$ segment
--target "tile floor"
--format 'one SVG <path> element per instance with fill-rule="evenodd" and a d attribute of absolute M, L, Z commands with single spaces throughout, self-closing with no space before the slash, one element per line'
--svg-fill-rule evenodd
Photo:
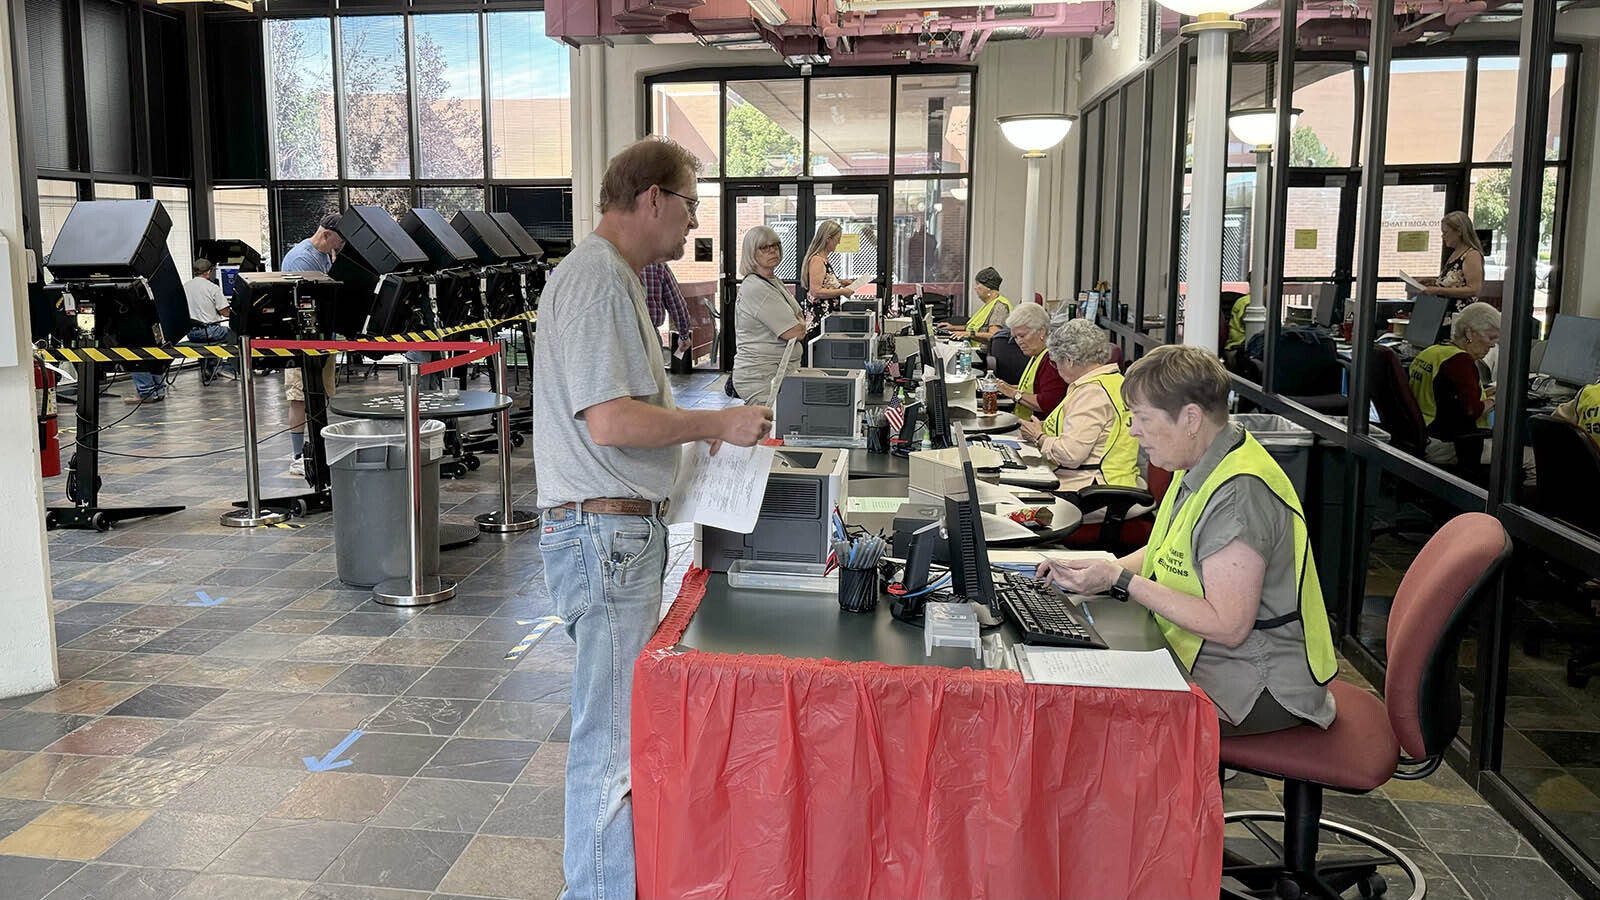
<path fill-rule="evenodd" d="M 382 607 L 337 580 L 331 516 L 310 516 L 293 528 L 223 529 L 216 519 L 243 492 L 239 452 L 213 452 L 238 447 L 238 396 L 232 381 L 202 388 L 192 370 L 179 376 L 165 403 L 131 410 L 107 399 L 102 504 L 182 503 L 184 512 L 125 524 L 108 533 L 62 530 L 49 534 L 61 687 L 46 693 L 0 700 L 0 883 L 5 900 L 445 900 L 449 898 L 553 898 L 561 891 L 562 784 L 572 646 L 557 630 L 516 659 L 504 658 L 538 616 L 551 613 L 534 536 L 488 538 L 442 555 L 443 572 L 461 582 L 455 600 L 414 612 Z M 1377 828 L 1437 874 L 1430 898 L 1574 897 L 1528 846 L 1454 774 L 1445 770 L 1424 783 L 1396 783 L 1367 797 L 1329 798 L 1329 814 Z M 441 511 L 447 521 L 498 508 L 494 456 L 479 473 L 441 485 Z M 286 475 L 287 437 L 263 441 L 264 491 L 271 496 L 301 487 Z M 1224 792 L 1229 809 L 1276 807 L 1279 795 L 1267 783 L 1241 775 Z M 705 374 L 672 379 L 682 405 L 723 406 L 719 376 Z M 285 410 L 275 378 L 256 380 L 263 433 L 281 429 Z M 533 507 L 531 463 L 524 449 L 513 457 L 518 507 Z M 674 534 L 668 598 L 689 561 L 688 535 Z M 392 390 L 388 375 L 340 391 Z M 60 505 L 64 478 L 46 480 L 47 501 Z M 307 758 L 333 764 L 327 771 L 308 771 Z"/>

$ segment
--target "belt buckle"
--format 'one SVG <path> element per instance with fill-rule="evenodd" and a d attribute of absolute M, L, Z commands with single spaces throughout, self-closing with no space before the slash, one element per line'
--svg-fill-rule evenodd
<path fill-rule="evenodd" d="M 664 520 L 667 518 L 670 507 L 670 499 L 664 499 L 655 504 L 655 514 L 657 518 Z"/>

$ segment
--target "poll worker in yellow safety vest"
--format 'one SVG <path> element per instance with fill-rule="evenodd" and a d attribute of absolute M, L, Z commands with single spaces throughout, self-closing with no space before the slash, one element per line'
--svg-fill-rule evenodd
<path fill-rule="evenodd" d="M 1450 341 L 1422 349 L 1409 366 L 1409 382 L 1429 435 L 1424 458 L 1437 465 L 1453 465 L 1459 462 L 1474 463 L 1480 460 L 1458 460 L 1457 441 L 1489 427 L 1488 415 L 1495 405 L 1494 385 L 1483 385 L 1477 365 L 1499 341 L 1501 326 L 1500 312 L 1488 303 L 1475 302 L 1456 313 L 1451 324 Z M 1481 461 L 1488 461 L 1490 449 L 1485 439 Z"/>
<path fill-rule="evenodd" d="M 1556 417 L 1577 425 L 1595 443 L 1600 447 L 1600 383 L 1582 388 L 1574 398 L 1558 406 L 1554 413 Z"/>
<path fill-rule="evenodd" d="M 999 293 L 1002 277 L 993 267 L 985 267 L 975 275 L 974 291 L 982 305 L 967 321 L 964 325 L 952 331 L 952 338 L 967 338 L 986 355 L 989 342 L 997 331 L 1006 325 L 1007 318 L 1013 307 L 1013 302 Z"/>
<path fill-rule="evenodd" d="M 1063 491 L 1076 491 L 1094 484 L 1139 486 L 1138 443 L 1128 432 L 1128 411 L 1123 399 L 1123 374 L 1110 360 L 1109 334 L 1088 319 L 1072 319 L 1056 327 L 1046 340 L 1047 352 L 1068 387 L 1063 401 L 1043 420 L 1024 421 L 1019 429 L 1022 439 L 1036 445 L 1055 466 Z"/>
<path fill-rule="evenodd" d="M 1223 735 L 1265 733 L 1310 723 L 1326 729 L 1335 719 L 1335 700 L 1326 685 L 1338 672 L 1330 627 L 1313 559 L 1302 505 L 1289 478 L 1257 440 L 1228 417 L 1227 404 L 1230 380 L 1217 356 L 1199 347 L 1170 345 L 1157 348 L 1136 362 L 1127 373 L 1123 391 L 1133 418 L 1130 432 L 1147 452 L 1151 463 L 1174 471 L 1174 482 L 1162 501 L 1148 546 L 1118 560 L 1047 561 L 1038 572 L 1075 594 L 1104 594 L 1145 605 L 1154 615 L 1171 649 L 1218 708 Z"/>
<path fill-rule="evenodd" d="M 1041 304 L 1022 304 L 1007 317 L 1007 329 L 1010 339 L 1028 360 L 1014 386 L 1000 379 L 998 386 L 999 392 L 1015 401 L 1014 414 L 1023 422 L 1048 415 L 1055 410 L 1066 393 L 1067 385 L 1046 349 L 1046 341 L 1049 331 L 1049 315 Z M 1002 348 L 994 347 L 997 357 Z M 996 338 L 1005 342 L 1005 336 Z"/>

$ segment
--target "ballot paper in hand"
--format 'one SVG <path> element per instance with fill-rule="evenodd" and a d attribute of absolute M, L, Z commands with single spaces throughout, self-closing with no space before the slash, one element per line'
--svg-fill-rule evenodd
<path fill-rule="evenodd" d="M 1188 692 L 1189 685 L 1168 651 L 1161 649 L 1146 651 L 1129 651 L 1055 648 L 1017 645 L 1017 653 L 1025 680 L 1031 683 Z"/>
<path fill-rule="evenodd" d="M 670 496 L 669 524 L 692 522 L 743 534 L 753 532 L 762 503 L 775 451 L 774 445 L 739 447 L 724 443 L 715 455 L 710 455 L 710 445 L 704 442 L 683 445 L 678 474 Z"/>
<path fill-rule="evenodd" d="M 864 285 L 871 281 L 875 277 L 872 273 L 868 273 L 859 276 L 847 283 L 846 287 L 854 291 L 858 290 Z"/>
<path fill-rule="evenodd" d="M 1404 283 L 1408 285 L 1412 292 L 1417 293 L 1426 293 L 1426 288 L 1423 284 L 1403 270 L 1398 270 L 1398 275 Z"/>

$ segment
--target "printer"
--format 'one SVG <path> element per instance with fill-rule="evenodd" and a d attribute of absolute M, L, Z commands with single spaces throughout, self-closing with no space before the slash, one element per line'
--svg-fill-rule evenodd
<path fill-rule="evenodd" d="M 820 330 L 822 334 L 860 334 L 865 333 L 876 334 L 876 315 L 871 312 L 833 312 L 822 317 Z"/>
<path fill-rule="evenodd" d="M 774 412 L 776 436 L 787 444 L 805 446 L 864 448 L 865 371 L 859 368 L 847 369 L 800 368 L 783 378 L 778 389 Z"/>
<path fill-rule="evenodd" d="M 864 369 L 868 361 L 876 358 L 876 335 L 870 332 L 834 332 L 821 334 L 812 340 L 809 346 L 809 364 L 815 368 L 834 369 Z"/>
<path fill-rule="evenodd" d="M 780 447 L 774 454 L 767 485 L 754 530 L 745 535 L 713 527 L 696 525 L 694 565 L 716 572 L 725 572 L 734 560 L 797 563 L 817 566 L 819 573 L 831 550 L 832 531 L 831 512 L 846 509 L 848 482 L 848 452 L 840 449 Z"/>

